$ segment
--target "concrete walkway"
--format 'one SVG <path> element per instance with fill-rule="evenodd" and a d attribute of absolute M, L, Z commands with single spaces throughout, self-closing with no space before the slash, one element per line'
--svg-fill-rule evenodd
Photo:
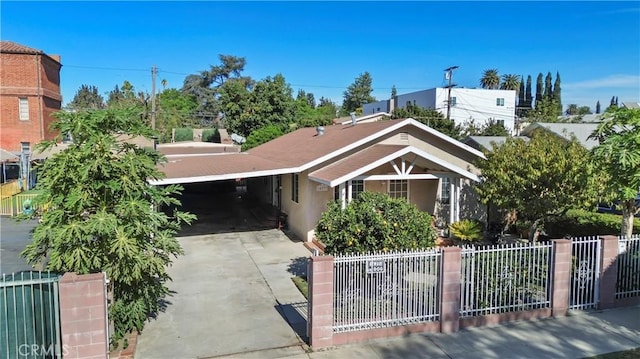
<path fill-rule="evenodd" d="M 412 335 L 402 338 L 382 340 L 363 344 L 346 346 L 292 357 L 297 359 L 308 358 L 441 358 L 455 359 L 520 358 L 581 358 L 618 351 L 640 348 L 640 306 L 599 312 L 573 314 L 567 317 L 526 322 L 518 322 L 497 326 L 465 330 L 452 334 L 428 334 Z"/>
<path fill-rule="evenodd" d="M 304 353 L 305 318 L 306 301 L 291 280 L 292 275 L 306 268 L 306 258 L 309 254 L 300 242 L 293 242 L 280 231 L 272 229 L 186 237 L 179 238 L 186 254 L 175 261 L 169 272 L 174 280 L 167 286 L 174 292 L 165 311 L 146 325 L 138 340 L 135 358 L 183 358 L 244 357 L 253 353 L 260 353 L 259 358 L 278 358 Z"/>

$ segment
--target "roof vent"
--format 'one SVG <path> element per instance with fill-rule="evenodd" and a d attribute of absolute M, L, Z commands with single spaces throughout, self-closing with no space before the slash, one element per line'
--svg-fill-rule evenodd
<path fill-rule="evenodd" d="M 322 136 L 324 134 L 324 130 L 325 130 L 323 126 L 320 126 L 316 127 L 317 136 Z"/>
<path fill-rule="evenodd" d="M 352 123 L 352 125 L 356 125 L 357 123 L 356 117 L 356 113 L 355 112 L 351 112 L 350 114 Z"/>

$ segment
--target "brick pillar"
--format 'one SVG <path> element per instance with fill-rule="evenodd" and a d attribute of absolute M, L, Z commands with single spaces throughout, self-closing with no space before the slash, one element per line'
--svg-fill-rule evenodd
<path fill-rule="evenodd" d="M 107 314 L 104 277 L 102 273 L 79 275 L 72 273 L 65 273 L 61 279 L 59 285 L 61 333 L 64 357 L 77 359 L 82 358 L 100 359 L 108 357 Z"/>
<path fill-rule="evenodd" d="M 617 260 L 618 256 L 618 237 L 610 235 L 600 237 L 602 243 L 601 248 L 601 263 L 600 270 L 599 293 L 599 309 L 607 309 L 615 307 L 615 295 L 616 289 L 618 264 Z"/>
<path fill-rule="evenodd" d="M 333 345 L 333 319 L 334 314 L 333 310 L 334 300 L 334 260 L 333 256 L 312 256 L 308 272 L 310 309 L 309 310 L 309 334 L 310 344 L 313 349 L 317 349 L 329 347 Z"/>
<path fill-rule="evenodd" d="M 551 305 L 552 311 L 551 315 L 554 317 L 561 317 L 566 316 L 569 307 L 572 263 L 572 242 L 567 239 L 558 239 L 553 241 L 553 260 L 552 282 Z"/>
<path fill-rule="evenodd" d="M 461 285 L 461 248 L 457 247 L 444 247 L 442 254 L 441 297 L 440 322 L 441 332 L 446 333 L 458 332 L 459 328 Z"/>

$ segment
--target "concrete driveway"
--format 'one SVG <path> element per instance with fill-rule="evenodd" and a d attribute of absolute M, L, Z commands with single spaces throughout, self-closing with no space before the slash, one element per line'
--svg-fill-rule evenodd
<path fill-rule="evenodd" d="M 32 242 L 31 236 L 31 232 L 37 224 L 36 220 L 17 221 L 11 217 L 1 216 L 0 219 L 0 274 L 10 274 L 16 272 L 34 270 L 20 254 L 24 250 L 26 246 Z"/>
<path fill-rule="evenodd" d="M 306 258 L 310 255 L 300 242 L 293 242 L 280 231 L 273 229 L 261 230 L 250 230 L 184 237 L 179 238 L 186 254 L 175 261 L 169 272 L 173 279 L 168 288 L 174 292 L 165 311 L 147 324 L 138 340 L 135 358 L 191 358 L 236 357 L 274 358 L 305 353 L 306 347 L 302 338 L 305 334 L 306 301 L 289 278 L 306 268 Z"/>

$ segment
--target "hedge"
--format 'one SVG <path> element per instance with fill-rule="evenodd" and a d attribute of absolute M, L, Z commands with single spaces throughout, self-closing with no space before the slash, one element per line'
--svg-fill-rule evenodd
<path fill-rule="evenodd" d="M 205 142 L 220 143 L 220 135 L 217 129 L 213 128 L 215 129 L 204 129 L 202 133 L 202 141 Z"/>
<path fill-rule="evenodd" d="M 544 228 L 549 237 L 554 238 L 561 238 L 567 235 L 574 237 L 608 234 L 616 235 L 620 234 L 622 217 L 619 215 L 604 213 L 591 212 L 583 210 L 570 210 L 565 216 L 545 221 Z M 640 233 L 640 218 L 635 217 L 633 233 Z"/>
<path fill-rule="evenodd" d="M 189 141 L 193 141 L 193 129 L 191 128 L 176 128 L 174 134 L 174 141 L 176 142 Z"/>

